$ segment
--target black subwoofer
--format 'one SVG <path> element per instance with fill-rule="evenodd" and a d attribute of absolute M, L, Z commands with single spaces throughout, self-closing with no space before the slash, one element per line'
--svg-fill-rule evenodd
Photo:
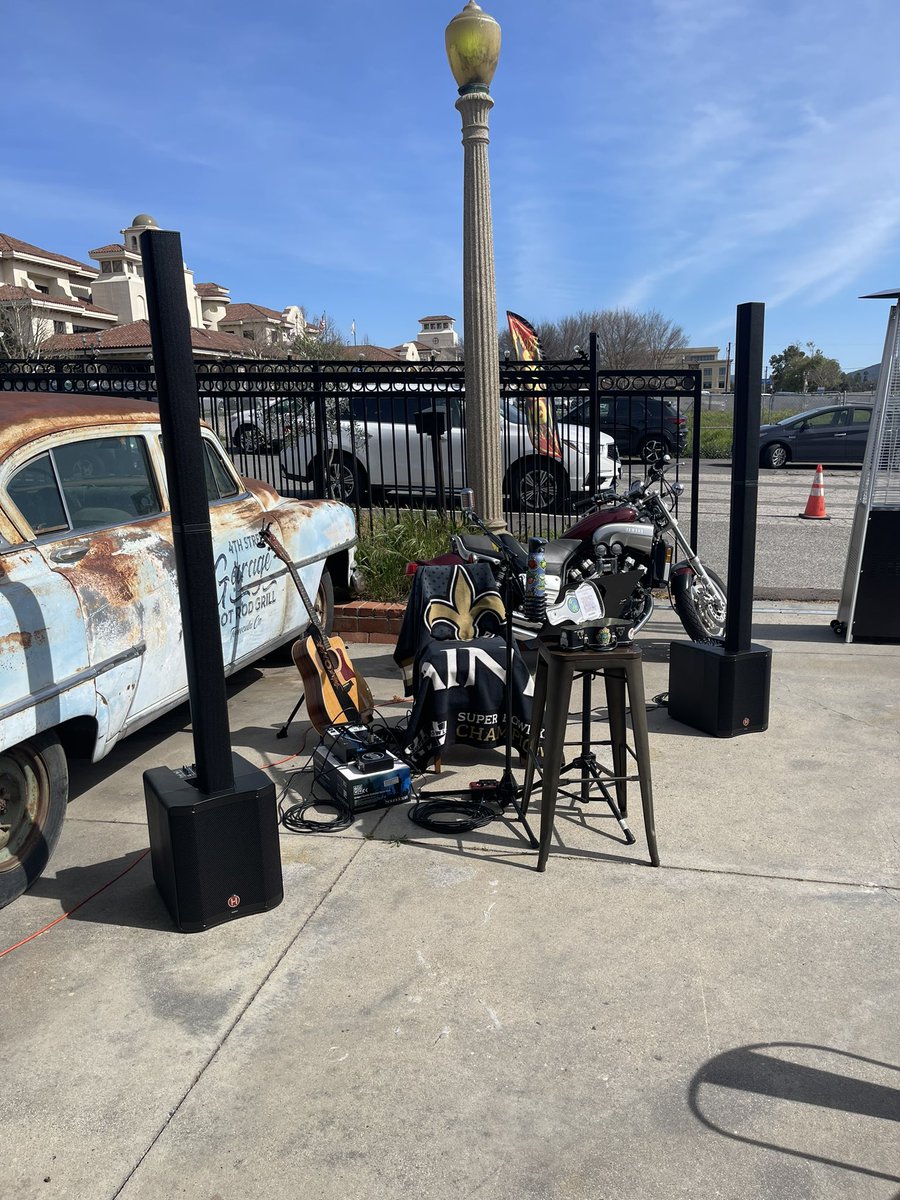
<path fill-rule="evenodd" d="M 183 931 L 192 932 L 276 907 L 284 899 L 274 784 L 255 766 L 233 753 L 234 789 L 220 794 L 204 795 L 191 780 L 191 773 L 176 772 L 164 766 L 144 772 L 144 786 L 154 880 L 177 926 Z"/>
<path fill-rule="evenodd" d="M 698 643 L 672 642 L 670 649 L 668 715 L 674 719 L 717 737 L 728 737 L 766 730 L 768 725 L 771 671 L 771 649 L 753 644 L 748 651 L 728 652 L 723 646 Z"/>

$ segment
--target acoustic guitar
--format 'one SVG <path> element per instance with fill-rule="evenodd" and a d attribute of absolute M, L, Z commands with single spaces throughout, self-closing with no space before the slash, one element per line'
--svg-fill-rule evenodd
<path fill-rule="evenodd" d="M 320 734 L 333 725 L 371 721 L 375 705 L 369 687 L 353 666 L 342 638 L 327 635 L 317 611 L 296 568 L 282 544 L 267 525 L 260 531 L 259 547 L 268 546 L 286 566 L 308 612 L 311 624 L 307 634 L 292 645 L 291 655 L 303 681 L 305 699 L 311 723 Z"/>

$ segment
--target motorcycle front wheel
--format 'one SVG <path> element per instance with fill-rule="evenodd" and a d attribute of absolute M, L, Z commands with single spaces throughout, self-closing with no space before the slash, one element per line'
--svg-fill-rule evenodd
<path fill-rule="evenodd" d="M 673 606 L 686 632 L 693 641 L 719 640 L 724 636 L 726 606 L 707 586 L 701 577 L 690 570 L 674 575 L 671 586 Z M 708 574 L 725 596 L 726 590 L 723 582 L 714 570 L 706 568 Z"/>

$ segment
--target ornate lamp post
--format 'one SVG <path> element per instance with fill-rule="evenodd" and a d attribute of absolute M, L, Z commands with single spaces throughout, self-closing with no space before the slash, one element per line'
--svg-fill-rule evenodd
<path fill-rule="evenodd" d="M 493 530 L 503 529 L 499 367 L 494 260 L 488 152 L 488 114 L 494 103 L 488 89 L 499 59 L 500 25 L 471 0 L 448 24 L 445 35 L 448 59 L 460 93 L 455 106 L 461 114 L 464 162 L 463 256 L 467 473 L 483 520 Z"/>

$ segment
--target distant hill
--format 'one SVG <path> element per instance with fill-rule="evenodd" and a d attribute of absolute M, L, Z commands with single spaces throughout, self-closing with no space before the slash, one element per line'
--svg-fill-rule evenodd
<path fill-rule="evenodd" d="M 867 382 L 873 385 L 877 384 L 880 372 L 881 363 L 877 363 L 871 366 L 846 372 L 848 376 L 860 379 L 863 382 Z"/>

